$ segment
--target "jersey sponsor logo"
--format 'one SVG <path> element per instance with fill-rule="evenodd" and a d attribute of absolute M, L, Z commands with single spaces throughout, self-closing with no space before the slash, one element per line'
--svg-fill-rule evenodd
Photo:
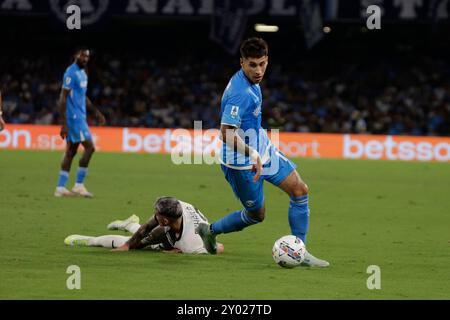
<path fill-rule="evenodd" d="M 239 107 L 237 106 L 232 106 L 231 111 L 230 113 L 231 117 L 236 118 L 238 114 L 239 110 Z"/>

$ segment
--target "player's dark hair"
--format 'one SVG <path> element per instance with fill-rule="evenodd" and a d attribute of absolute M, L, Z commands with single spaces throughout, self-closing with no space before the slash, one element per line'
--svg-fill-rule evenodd
<path fill-rule="evenodd" d="M 266 41 L 261 38 L 253 37 L 243 41 L 240 48 L 240 53 L 242 58 L 260 58 L 268 55 L 268 45 Z"/>
<path fill-rule="evenodd" d="M 76 46 L 74 53 L 75 55 L 82 51 L 84 51 L 91 50 L 86 46 L 78 46 L 77 48 Z"/>
<path fill-rule="evenodd" d="M 174 219 L 181 217 L 182 213 L 182 208 L 180 203 L 176 198 L 172 197 L 161 197 L 156 200 L 154 207 L 155 211 L 156 211 L 163 216 Z"/>

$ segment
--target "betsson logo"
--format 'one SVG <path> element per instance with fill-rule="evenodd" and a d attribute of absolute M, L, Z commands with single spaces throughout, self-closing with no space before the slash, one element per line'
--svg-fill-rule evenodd
<path fill-rule="evenodd" d="M 171 129 L 166 129 L 163 134 L 152 134 L 142 135 L 139 133 L 134 133 L 130 132 L 128 128 L 123 128 L 123 141 L 122 150 L 125 152 L 137 152 L 144 151 L 148 153 L 160 153 L 165 151 L 165 153 L 169 153 L 171 149 Z"/>
<path fill-rule="evenodd" d="M 434 144 L 430 142 L 422 141 L 415 143 L 411 141 L 396 141 L 390 136 L 386 136 L 385 141 L 374 140 L 362 141 L 357 138 L 353 140 L 350 135 L 344 135 L 343 148 L 343 158 L 358 159 L 364 158 L 376 160 L 377 159 L 400 160 L 438 161 L 445 162 L 450 160 L 450 144 L 446 142 L 441 142 Z"/>

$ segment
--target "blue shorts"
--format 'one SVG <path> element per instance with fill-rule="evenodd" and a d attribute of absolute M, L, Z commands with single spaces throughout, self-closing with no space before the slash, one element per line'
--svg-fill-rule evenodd
<path fill-rule="evenodd" d="M 88 123 L 84 120 L 77 120 L 69 119 L 67 120 L 68 132 L 67 141 L 70 141 L 74 143 L 81 142 L 88 140 L 92 140 L 92 136 L 87 124 Z"/>
<path fill-rule="evenodd" d="M 221 167 L 226 179 L 231 186 L 235 195 L 241 202 L 247 210 L 257 210 L 263 207 L 264 201 L 263 182 L 266 180 L 276 186 L 279 186 L 297 166 L 291 161 L 285 157 L 283 153 L 273 146 L 270 151 L 270 161 L 264 164 L 261 178 L 255 183 L 253 180 L 255 173 L 250 170 L 239 170 L 228 167 L 222 164 Z"/>

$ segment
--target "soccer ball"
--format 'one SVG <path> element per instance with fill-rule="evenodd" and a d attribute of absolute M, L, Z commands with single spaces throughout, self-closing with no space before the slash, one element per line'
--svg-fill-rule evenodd
<path fill-rule="evenodd" d="M 305 257 L 306 249 L 305 245 L 301 239 L 293 235 L 288 235 L 282 237 L 275 242 L 272 251 L 272 256 L 276 263 L 282 267 L 289 268 L 293 268 L 300 265 L 303 261 Z"/>

